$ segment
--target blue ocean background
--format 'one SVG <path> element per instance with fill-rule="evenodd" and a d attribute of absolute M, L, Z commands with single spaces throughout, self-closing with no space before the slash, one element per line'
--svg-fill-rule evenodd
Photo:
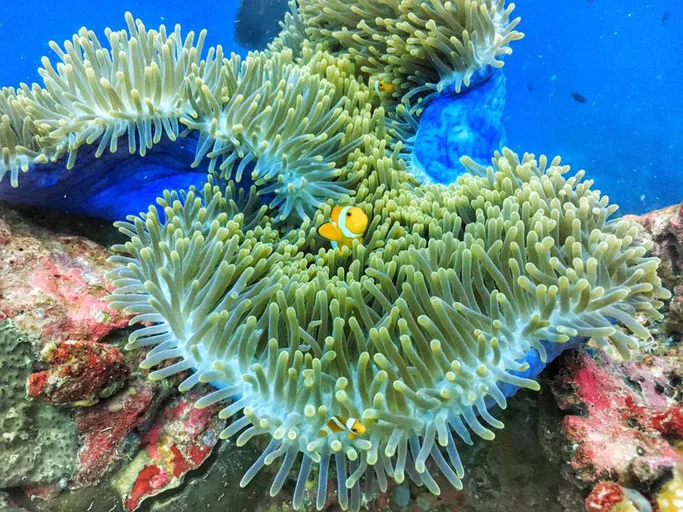
<path fill-rule="evenodd" d="M 575 169 L 585 169 L 598 188 L 621 206 L 622 213 L 640 213 L 679 202 L 683 199 L 683 170 L 678 160 L 683 151 L 683 77 L 678 59 L 683 51 L 683 3 L 675 1 L 609 0 L 519 0 L 515 13 L 523 18 L 520 29 L 526 33 L 525 39 L 512 44 L 514 52 L 506 61 L 507 93 L 504 121 L 507 132 L 507 143 L 513 150 L 558 155 Z M 184 31 L 208 29 L 207 45 L 221 44 L 226 50 L 245 54 L 247 50 L 235 41 L 235 21 L 239 8 L 238 0 L 210 1 L 93 1 L 78 0 L 62 3 L 20 0 L 12 2 L 4 1 L 0 15 L 0 86 L 15 86 L 22 82 L 39 81 L 38 69 L 42 55 L 52 55 L 47 42 L 54 40 L 61 44 L 84 25 L 102 37 L 106 26 L 117 30 L 125 28 L 123 13 L 129 10 L 152 29 L 163 23 L 169 28 L 180 22 Z M 274 0 L 252 0 L 256 14 L 263 13 L 264 25 L 281 9 L 281 2 Z"/>

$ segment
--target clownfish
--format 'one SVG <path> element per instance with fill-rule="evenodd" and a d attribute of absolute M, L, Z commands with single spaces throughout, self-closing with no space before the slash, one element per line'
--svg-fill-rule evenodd
<path fill-rule="evenodd" d="M 358 239 L 362 244 L 362 236 L 367 228 L 368 222 L 368 216 L 358 207 L 345 206 L 345 207 L 335 206 L 331 212 L 330 221 L 326 222 L 319 226 L 317 231 L 319 235 L 331 241 L 332 247 L 336 248 L 345 246 L 351 248 L 354 239 Z"/>
<path fill-rule="evenodd" d="M 346 431 L 350 440 L 352 440 L 359 436 L 363 435 L 367 430 L 366 426 L 359 420 L 354 418 L 348 418 L 340 416 L 333 416 L 328 422 L 326 426 L 319 431 L 319 437 L 324 437 L 330 434 Z"/>
<path fill-rule="evenodd" d="M 393 93 L 394 89 L 394 84 L 389 82 L 382 78 L 374 77 L 370 79 L 372 83 L 372 87 L 375 93 L 379 95 L 382 93 Z"/>

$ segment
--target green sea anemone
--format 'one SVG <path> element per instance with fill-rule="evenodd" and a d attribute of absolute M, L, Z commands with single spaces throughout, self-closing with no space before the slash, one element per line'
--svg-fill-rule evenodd
<path fill-rule="evenodd" d="M 501 67 L 503 63 L 500 57 L 511 53 L 510 43 L 524 36 L 515 29 L 521 18 L 511 19 L 514 3 L 505 8 L 505 0 L 404 0 L 388 1 L 362 0 L 351 3 L 340 0 L 298 0 L 298 10 L 293 8 L 283 25 L 280 44 L 295 44 L 302 40 L 301 29 L 312 42 L 321 43 L 332 53 L 349 55 L 363 73 L 372 77 L 380 77 L 394 85 L 394 96 L 407 98 L 424 92 L 440 91 L 449 88 L 459 93 L 463 85 L 468 87 L 474 75 L 488 66 Z"/>
<path fill-rule="evenodd" d="M 130 153 L 139 152 L 142 157 L 164 134 L 173 141 L 179 136 L 179 121 L 187 111 L 185 79 L 191 72 L 198 72 L 206 31 L 200 32 L 195 47 L 193 31 L 183 40 L 179 25 L 168 35 L 163 25 L 158 30 L 147 30 L 140 20 L 135 21 L 130 13 L 125 13 L 129 32 L 106 30 L 109 48 L 103 47 L 96 35 L 84 27 L 62 48 L 53 41 L 49 45 L 61 60 L 55 66 L 46 56 L 42 60 L 43 67 L 40 71 L 45 87 L 22 85 L 19 99 L 34 122 L 40 129 L 40 146 L 54 149 L 55 159 L 68 152 L 67 168 L 73 168 L 79 147 L 98 143 L 96 155 L 101 156 L 107 148 L 113 153 L 117 150 L 119 139 L 125 135 Z"/>
<path fill-rule="evenodd" d="M 283 33 L 266 52 L 251 52 L 244 60 L 237 55 L 225 56 L 220 46 L 204 51 L 205 31 L 183 35 L 178 25 L 169 33 L 163 25 L 154 31 L 126 12 L 127 31 L 105 30 L 106 44 L 84 26 L 65 44 L 49 43 L 57 59 L 43 58 L 40 73 L 44 86 L 22 84 L 17 90 L 4 88 L 0 94 L 0 179 L 8 173 L 12 187 L 17 187 L 19 172 L 66 159 L 66 169 L 74 168 L 79 150 L 99 159 L 105 152 L 118 153 L 120 149 L 142 157 L 163 139 L 174 141 L 184 136 L 186 146 L 197 145 L 193 167 L 208 165 L 210 172 L 218 166 L 221 177 L 239 182 L 247 175 L 268 207 L 274 222 L 310 220 L 324 203 L 348 201 L 371 172 L 357 163 L 364 158 L 357 152 L 367 150 L 370 161 L 380 145 L 401 156 L 408 155 L 410 140 L 395 141 L 409 126 L 400 110 L 411 107 L 381 100 L 368 84 L 368 75 L 388 77 L 399 97 L 439 88 L 453 80 L 457 90 L 481 67 L 501 65 L 496 56 L 508 52 L 507 44 L 520 36 L 501 1 L 466 0 L 443 4 L 439 1 L 361 2 L 352 9 L 338 0 L 309 0 L 300 2 L 285 19 Z M 44 187 L 37 176 L 31 183 Z M 59 173 L 46 179 L 53 184 Z"/>
<path fill-rule="evenodd" d="M 363 144 L 364 136 L 375 132 L 377 124 L 383 122 L 384 111 L 373 109 L 367 87 L 326 60 L 321 67 L 328 72 L 320 74 L 313 71 L 321 55 L 307 66 L 297 66 L 289 49 L 276 54 L 252 53 L 243 62 L 236 54 L 229 60 L 211 62 L 205 67 L 202 78 L 190 79 L 192 113 L 181 121 L 191 129 L 200 131 L 195 167 L 207 155 L 211 159 L 210 170 L 220 157 L 222 174 L 240 181 L 243 173 L 253 164 L 250 173 L 261 194 L 275 194 L 270 206 L 272 210 L 278 209 L 280 217 L 286 218 L 294 211 L 299 219 L 311 216 L 319 206 L 329 199 L 338 200 L 349 195 L 361 176 L 357 173 L 341 172 L 350 153 Z"/>
<path fill-rule="evenodd" d="M 179 25 L 169 34 L 163 25 L 157 30 L 149 30 L 127 12 L 128 31 L 106 31 L 109 48 L 102 45 L 94 33 L 84 28 L 62 47 L 51 41 L 50 46 L 59 59 L 56 64 L 45 56 L 40 72 L 45 86 L 22 84 L 18 90 L 4 88 L 0 93 L 0 143 L 2 147 L 0 178 L 9 172 L 12 186 L 18 186 L 18 173 L 38 164 L 60 161 L 68 153 L 66 168 L 73 169 L 80 148 L 92 147 L 95 157 L 117 152 L 122 138 L 127 141 L 128 153 L 143 156 L 164 137 L 172 141 L 185 136 L 187 145 L 197 144 L 193 168 L 208 163 L 209 171 L 219 166 L 223 177 L 240 181 L 246 172 L 257 186 L 259 195 L 270 197 L 269 207 L 281 221 L 291 216 L 296 221 L 311 216 L 326 200 L 342 200 L 351 196 L 364 175 L 360 168 L 357 173 L 344 169 L 352 152 L 366 145 L 366 138 L 383 139 L 384 109 L 370 99 L 370 88 L 355 76 L 355 67 L 349 60 L 301 45 L 299 52 L 306 55 L 306 64 L 295 61 L 292 50 L 253 52 L 244 59 L 237 55 L 225 56 L 221 47 L 211 48 L 203 55 L 205 31 L 183 37 Z"/>
<path fill-rule="evenodd" d="M 259 201 L 255 187 L 246 194 L 230 182 L 224 189 L 212 178 L 202 187 L 183 192 L 166 192 L 148 212 L 117 225 L 131 240 L 116 248 L 112 306 L 137 315 L 131 322 L 146 324 L 130 336 L 129 347 L 152 347 L 142 367 L 157 368 L 149 375 L 156 380 L 192 369 L 179 388 L 186 391 L 199 382 L 211 382 L 217 389 L 197 402 L 199 407 L 226 401 L 220 417 L 232 420 L 221 436 L 243 444 L 256 436 L 267 436 L 268 446 L 240 483 L 245 486 L 261 468 L 282 459 L 269 493 L 276 495 L 297 463 L 294 507 L 299 509 L 313 466 L 318 466 L 317 507 L 325 507 L 330 463 L 334 465 L 341 508 L 359 509 L 363 477 L 367 488 L 386 490 L 388 478 L 402 483 L 406 475 L 437 495 L 440 490 L 428 468 L 436 468 L 458 489 L 464 472 L 455 439 L 472 444 L 472 433 L 489 440 L 503 424 L 489 413 L 490 404 L 507 405 L 503 385 L 538 389 L 538 383 L 517 373 L 529 370 L 524 358 L 533 350 L 545 361 L 548 349 L 578 337 L 592 337 L 608 351 L 626 357 L 648 333 L 635 316 L 658 317 L 659 299 L 668 295 L 656 274 L 658 259 L 645 257 L 647 246 L 638 241 L 636 224 L 611 217 L 616 210 L 579 172 L 567 178 L 569 167 L 527 154 L 522 159 L 507 149 L 487 169 L 464 160 L 470 171 L 452 185 L 413 186 L 402 179 L 378 185 L 388 162 L 377 164 L 357 196 L 357 203 L 371 219 L 364 243 L 338 251 L 321 248 L 314 227 L 330 214 L 326 204 L 298 229 L 278 230 Z M 326 429 L 331 421 L 355 417 L 366 429 L 360 435 Z"/>

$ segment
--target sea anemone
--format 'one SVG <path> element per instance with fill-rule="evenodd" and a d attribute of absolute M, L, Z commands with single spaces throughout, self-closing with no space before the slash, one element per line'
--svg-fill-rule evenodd
<path fill-rule="evenodd" d="M 109 150 L 108 164 L 94 165 L 115 171 L 99 181 L 119 190 L 118 183 L 128 177 L 127 169 L 146 165 L 130 161 L 129 155 L 164 155 L 179 137 L 186 138 L 164 165 L 152 161 L 140 175 L 145 180 L 190 172 L 186 185 L 194 178 L 188 168 L 207 164 L 212 171 L 218 162 L 223 177 L 241 181 L 244 174 L 256 184 L 259 194 L 270 198 L 270 207 L 280 220 L 307 218 L 327 199 L 340 200 L 352 195 L 363 173 L 341 172 L 353 150 L 364 146 L 366 135 L 382 139 L 384 110 L 370 100 L 370 88 L 354 76 L 355 67 L 347 60 L 302 47 L 308 65 L 297 64 L 291 50 L 250 53 L 244 60 L 238 55 L 224 56 L 222 47 L 210 48 L 203 57 L 205 31 L 183 37 L 179 25 L 169 35 L 163 25 L 157 30 L 149 30 L 127 12 L 128 31 L 105 30 L 109 48 L 104 47 L 93 32 L 83 28 L 62 47 L 51 41 L 50 46 L 60 60 L 55 64 L 45 56 L 40 73 L 46 87 L 22 85 L 19 90 L 3 89 L 0 93 L 0 143 L 2 147 L 0 178 L 9 172 L 12 187 L 18 187 L 18 173 L 35 166 L 41 175 L 28 180 L 33 189 L 51 188 L 63 178 L 75 181 L 92 195 L 108 194 L 88 177 L 70 176 L 65 171 L 73 168 L 80 150 L 89 165 Z M 61 206 L 63 186 L 55 188 L 53 200 L 41 189 L 40 200 L 43 205 Z M 5 189 L 1 198 L 25 203 L 21 195 Z M 183 162 L 189 146 L 195 152 L 194 160 Z M 127 142 L 125 154 L 118 145 L 123 137 Z M 65 168 L 58 164 L 68 154 Z M 163 151 L 155 151 L 156 145 L 165 145 Z"/>
<path fill-rule="evenodd" d="M 544 361 L 582 338 L 591 337 L 610 353 L 626 357 L 638 346 L 634 337 L 649 336 L 635 315 L 658 317 L 659 299 L 669 296 L 656 275 L 658 259 L 646 257 L 647 246 L 637 239 L 638 227 L 629 221 L 610 218 L 617 209 L 585 180 L 583 171 L 566 178 L 569 167 L 527 154 L 522 159 L 507 149 L 487 169 L 465 159 L 469 171 L 454 184 L 413 186 L 400 179 L 388 184 L 379 163 L 366 183 L 386 182 L 359 190 L 356 203 L 371 219 L 364 243 L 337 251 L 320 247 L 314 227 L 330 213 L 327 204 L 298 229 L 277 230 L 253 187 L 248 193 L 229 183 L 224 187 L 211 177 L 204 186 L 183 192 L 165 192 L 157 207 L 117 225 L 131 240 L 116 248 L 112 306 L 137 315 L 131 322 L 146 324 L 130 335 L 129 347 L 152 347 L 141 366 L 152 369 L 152 380 L 191 370 L 179 388 L 184 391 L 203 381 L 217 387 L 197 403 L 198 408 L 226 401 L 220 417 L 233 420 L 221 435 L 243 445 L 255 436 L 266 436 L 269 445 L 240 482 L 246 486 L 258 471 L 282 458 L 269 493 L 278 494 L 296 463 L 300 462 L 293 503 L 299 509 L 314 466 L 318 466 L 317 508 L 324 508 L 331 463 L 335 469 L 341 508 L 360 508 L 362 479 L 368 492 L 387 489 L 387 479 L 403 482 L 406 476 L 436 494 L 441 492 L 429 469 L 436 468 L 458 489 L 464 472 L 455 439 L 471 444 L 473 434 L 488 440 L 502 424 L 488 411 L 493 404 L 505 408 L 507 397 L 517 388 L 539 389 L 533 378 L 544 365 L 529 368 L 528 360 Z M 335 418 L 356 418 L 364 427 L 360 433 L 325 429 Z"/>
<path fill-rule="evenodd" d="M 212 61 L 203 69 L 203 77 L 192 77 L 187 81 L 192 91 L 189 96 L 193 111 L 181 122 L 200 133 L 194 166 L 198 166 L 206 155 L 211 159 L 209 170 L 213 169 L 219 157 L 222 175 L 239 181 L 248 169 L 260 193 L 274 195 L 269 207 L 278 211 L 278 216 L 284 219 L 294 212 L 298 219 L 309 217 L 328 199 L 339 200 L 349 195 L 360 177 L 357 173 L 341 173 L 351 151 L 362 145 L 365 135 L 375 132 L 376 125 L 383 121 L 384 111 L 372 109 L 367 86 L 358 82 L 352 74 L 340 72 L 334 63 L 325 61 L 322 70 L 329 70 L 326 77 L 314 71 L 321 54 L 308 67 L 295 64 L 290 49 L 275 54 L 251 53 L 244 62 L 236 54 L 230 59 Z"/>
<path fill-rule="evenodd" d="M 294 44 L 303 38 L 295 36 L 302 30 L 311 41 L 324 44 L 332 53 L 349 55 L 363 73 L 372 77 L 380 77 L 393 84 L 395 97 L 406 99 L 415 95 L 449 90 L 460 92 L 463 86 L 469 87 L 477 75 L 486 78 L 490 69 L 504 66 L 500 57 L 511 53 L 510 43 L 523 37 L 522 33 L 515 30 L 521 18 L 510 18 L 515 4 L 505 7 L 505 0 L 401 0 L 389 2 L 362 0 L 351 3 L 340 0 L 298 0 L 298 13 L 294 8 L 283 24 L 282 39 Z"/>
<path fill-rule="evenodd" d="M 20 171 L 26 172 L 33 164 L 46 162 L 48 158 L 46 154 L 38 150 L 35 138 L 37 131 L 34 121 L 30 117 L 21 103 L 17 99 L 15 88 L 1 88 L 0 93 L 0 181 L 7 173 L 13 187 L 18 186 L 18 177 Z"/>
<path fill-rule="evenodd" d="M 446 60 L 451 59 L 450 69 L 468 78 L 477 66 L 499 65 L 480 56 L 506 53 L 507 43 L 518 36 L 508 18 L 511 8 L 502 11 L 500 2 L 398 2 L 362 2 L 351 10 L 342 1 L 303 0 L 286 18 L 281 36 L 264 52 L 253 52 L 243 59 L 237 55 L 225 56 L 221 46 L 204 49 L 205 31 L 183 35 L 177 24 L 173 31 L 148 29 L 126 12 L 127 31 L 105 30 L 106 44 L 84 27 L 62 45 L 49 42 L 58 59 L 43 58 L 40 73 L 44 83 L 0 90 L 0 178 L 9 173 L 9 187 L 0 181 L 0 199 L 115 219 L 143 210 L 164 186 L 183 189 L 199 182 L 194 167 L 219 168 L 220 178 L 254 183 L 262 200 L 268 204 L 273 221 L 294 225 L 304 219 L 311 219 L 326 201 L 347 202 L 372 170 L 357 164 L 362 160 L 374 162 L 376 148 L 383 146 L 392 153 L 407 157 L 412 144 L 406 130 L 415 130 L 418 111 L 408 104 L 408 95 L 434 90 L 451 78 L 437 76 Z M 446 33 L 454 46 L 453 55 L 438 57 L 446 44 L 414 27 L 418 15 L 434 16 L 426 25 L 438 22 L 440 34 Z M 367 76 L 386 75 L 405 104 L 400 105 L 374 94 Z M 402 122 L 401 109 L 407 108 L 413 123 Z M 20 171 L 35 170 L 22 179 L 22 189 L 18 190 Z M 72 201 L 73 190 L 80 190 L 80 201 Z M 461 46 L 468 57 L 454 58 Z M 331 18 L 344 13 L 342 26 Z M 388 143 L 392 134 L 406 138 Z M 438 73 L 417 70 L 419 64 Z"/>

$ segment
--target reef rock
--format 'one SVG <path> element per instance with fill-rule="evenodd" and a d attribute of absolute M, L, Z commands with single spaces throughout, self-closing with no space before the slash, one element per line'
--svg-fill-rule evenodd
<path fill-rule="evenodd" d="M 99 398 L 111 396 L 122 387 L 129 372 L 122 355 L 118 348 L 106 344 L 95 342 L 88 343 L 82 342 L 67 341 L 59 344 L 49 343 L 41 353 L 43 360 L 49 364 L 49 368 L 32 374 L 28 380 L 28 396 L 55 404 L 73 403 L 77 405 L 90 405 L 97 402 Z"/>
<path fill-rule="evenodd" d="M 194 408 L 194 404 L 202 395 L 193 392 L 173 400 L 158 417 L 152 426 L 141 438 L 142 447 L 132 461 L 115 479 L 115 486 L 122 495 L 125 511 L 135 511 L 144 499 L 170 489 L 180 486 L 186 473 L 198 467 L 207 459 L 218 440 L 220 431 L 225 427 L 225 421 L 218 418 L 216 406 L 203 409 Z"/>
<path fill-rule="evenodd" d="M 679 205 L 675 205 L 638 216 L 628 215 L 624 217 L 637 222 L 645 228 L 641 236 L 652 241 L 654 246 L 651 252 L 662 260 L 658 272 L 664 285 L 673 291 L 674 295 L 669 304 L 669 312 L 667 316 L 667 326 L 669 330 L 679 333 L 683 333 L 683 202 Z"/>
<path fill-rule="evenodd" d="M 34 356 L 31 339 L 18 331 L 8 319 L 0 322 L 0 370 L 2 377 L 0 390 L 0 488 L 50 483 L 69 477 L 75 472 L 77 465 L 77 432 L 73 421 L 67 411 L 59 408 L 26 400 L 25 382 L 30 373 Z"/>
<path fill-rule="evenodd" d="M 108 400 L 95 406 L 78 410 L 76 414 L 76 420 L 82 436 L 82 446 L 79 456 L 80 470 L 74 481 L 76 486 L 91 484 L 97 481 L 113 463 L 120 459 L 125 452 L 125 440 L 135 427 L 144 422 L 145 414 L 151 407 L 154 397 L 154 387 L 141 379 L 132 383 L 127 389 Z"/>
<path fill-rule="evenodd" d="M 16 211 L 0 205 L 0 319 L 11 318 L 17 329 L 25 333 L 37 336 L 41 347 L 48 342 L 73 340 L 86 342 L 99 341 L 112 331 L 126 326 L 129 319 L 127 315 L 111 310 L 104 298 L 112 289 L 104 274 L 111 268 L 106 261 L 109 254 L 106 248 L 83 237 L 55 233 L 37 226 L 23 217 Z"/>
<path fill-rule="evenodd" d="M 586 503 L 588 510 L 604 510 L 598 507 L 605 495 L 599 489 L 610 490 L 610 502 L 616 504 L 629 495 L 632 502 L 639 493 L 652 497 L 665 485 L 672 480 L 683 464 L 683 454 L 680 448 L 683 437 L 683 405 L 681 401 L 683 370 L 683 351 L 679 347 L 661 354 L 644 356 L 632 362 L 614 363 L 599 353 L 582 351 L 569 353 L 562 358 L 559 373 L 553 382 L 552 389 L 560 408 L 567 413 L 563 418 L 560 427 L 565 442 L 564 447 L 571 469 L 567 473 L 576 484 L 585 489 L 594 488 Z"/>

